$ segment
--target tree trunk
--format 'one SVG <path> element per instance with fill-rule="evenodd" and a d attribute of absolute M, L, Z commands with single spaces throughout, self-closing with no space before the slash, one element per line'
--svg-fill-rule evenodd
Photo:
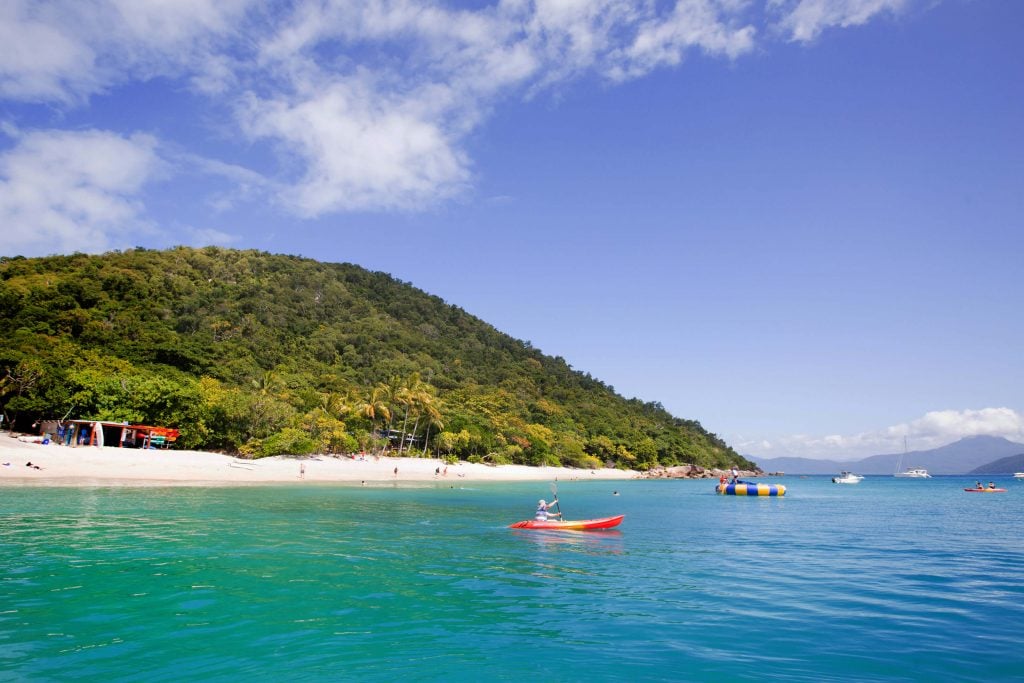
<path fill-rule="evenodd" d="M 405 443 L 405 439 L 407 423 L 409 415 L 409 412 L 407 408 L 404 416 L 402 431 L 400 437 L 400 446 L 398 454 L 401 455 L 403 451 Z"/>
<path fill-rule="evenodd" d="M 428 421 L 428 425 L 426 430 L 426 434 L 424 440 L 424 445 L 422 453 L 422 457 L 426 457 L 426 454 L 428 446 L 431 423 L 432 422 Z"/>
<path fill-rule="evenodd" d="M 418 424 L 420 420 L 421 416 L 417 414 L 413 429 L 411 433 L 412 438 L 414 439 L 418 428 Z M 411 440 L 410 443 L 410 447 L 407 451 L 411 452 Z"/>

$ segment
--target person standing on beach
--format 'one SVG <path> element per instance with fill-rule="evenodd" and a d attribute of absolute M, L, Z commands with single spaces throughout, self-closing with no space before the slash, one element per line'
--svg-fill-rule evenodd
<path fill-rule="evenodd" d="M 394 469 L 394 475 L 396 479 L 398 475 L 398 468 L 397 465 Z"/>
<path fill-rule="evenodd" d="M 299 477 L 300 479 L 304 479 L 305 473 L 305 464 L 304 462 L 300 462 L 300 470 Z"/>

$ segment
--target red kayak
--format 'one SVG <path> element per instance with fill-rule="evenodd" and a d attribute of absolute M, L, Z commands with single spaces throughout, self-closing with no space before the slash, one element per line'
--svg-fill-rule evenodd
<path fill-rule="evenodd" d="M 548 520 L 544 521 L 536 520 L 525 520 L 513 524 L 508 528 L 527 529 L 560 530 L 594 530 L 609 529 L 617 526 L 622 522 L 624 515 L 586 520 Z"/>
<path fill-rule="evenodd" d="M 965 488 L 964 491 L 969 492 L 995 493 L 1002 493 L 1008 490 L 1004 488 L 985 488 L 981 489 L 975 488 Z"/>

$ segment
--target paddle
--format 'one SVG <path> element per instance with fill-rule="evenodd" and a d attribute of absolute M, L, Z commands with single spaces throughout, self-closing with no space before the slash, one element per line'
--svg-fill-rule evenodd
<path fill-rule="evenodd" d="M 556 510 L 559 514 L 559 517 L 564 520 L 564 516 L 561 514 L 560 505 L 558 501 L 557 483 L 552 483 L 550 486 L 552 492 L 555 498 L 555 502 Z"/>

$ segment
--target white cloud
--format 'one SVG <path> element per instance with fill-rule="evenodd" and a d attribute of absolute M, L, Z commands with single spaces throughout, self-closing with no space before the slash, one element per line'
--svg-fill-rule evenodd
<path fill-rule="evenodd" d="M 302 159 L 303 176 L 283 193 L 286 200 L 300 215 L 313 216 L 329 211 L 385 208 L 409 209 L 453 195 L 469 176 L 467 161 L 453 144 L 444 128 L 444 119 L 431 115 L 431 94 L 444 99 L 444 93 L 411 93 L 405 96 L 386 99 L 358 79 L 333 83 L 321 88 L 308 88 L 292 101 L 284 98 L 267 101 L 252 99 L 242 114 L 245 128 L 251 135 L 284 142 L 290 152 Z"/>
<path fill-rule="evenodd" d="M 685 53 L 692 48 L 699 48 L 707 53 L 735 58 L 753 49 L 756 30 L 752 25 L 737 25 L 728 17 L 723 17 L 721 5 L 711 0 L 680 0 L 670 16 L 646 21 L 641 26 L 632 44 L 621 53 L 624 57 L 624 63 L 614 68 L 611 75 L 618 78 L 641 76 L 660 66 L 675 66 L 681 62 Z"/>
<path fill-rule="evenodd" d="M 1024 414 L 1008 407 L 994 408 L 932 411 L 917 419 L 874 431 L 851 435 L 834 435 L 818 436 L 797 434 L 772 440 L 750 441 L 741 440 L 736 446 L 738 451 L 764 457 L 778 457 L 787 456 L 832 459 L 857 459 L 873 455 L 901 451 L 905 437 L 915 450 L 927 450 L 949 444 L 965 437 L 983 435 L 1002 437 L 1012 441 L 1024 443 Z"/>
<path fill-rule="evenodd" d="M 768 0 L 767 6 L 781 17 L 777 25 L 790 34 L 792 41 L 813 41 L 823 30 L 833 27 L 847 27 L 863 25 L 876 16 L 883 13 L 895 14 L 909 6 L 910 0 Z"/>
<path fill-rule="evenodd" d="M 732 28 L 722 15 L 738 3 L 715 0 L 682 0 L 665 13 L 654 4 L 611 0 L 508 0 L 481 11 L 454 10 L 433 2 L 363 0 L 301 5 L 260 47 L 260 65 L 274 75 L 275 87 L 268 91 L 265 81 L 254 83 L 239 109 L 244 131 L 255 138 L 271 141 L 302 169 L 289 180 L 283 199 L 304 217 L 348 210 L 419 208 L 452 197 L 469 185 L 471 166 L 463 147 L 465 138 L 501 99 L 517 93 L 535 93 L 582 73 L 593 72 L 618 80 L 639 77 L 660 66 L 678 63 L 686 50 L 695 48 L 732 58 L 752 48 L 752 27 Z"/>
<path fill-rule="evenodd" d="M 755 49 L 757 36 L 769 34 L 761 8 L 795 40 L 810 40 L 829 26 L 857 26 L 880 14 L 900 11 L 910 0 L 506 0 L 466 10 L 441 0 L 292 0 L 268 5 L 251 0 L 8 0 L 0 5 L 0 98 L 79 107 L 116 86 L 164 77 L 205 97 L 217 108 L 234 112 L 242 135 L 231 143 L 267 143 L 276 163 L 261 182 L 247 179 L 241 191 L 221 193 L 216 205 L 226 209 L 245 196 L 275 197 L 285 209 L 306 217 L 353 210 L 416 210 L 454 197 L 472 184 L 472 162 L 466 150 L 467 139 L 505 99 L 546 93 L 585 74 L 617 82 L 641 77 L 656 69 L 678 65 L 693 51 L 733 60 Z M 117 207 L 138 217 L 144 210 L 122 191 Z M 92 213 L 82 211 L 77 218 L 80 230 Z M 51 215 L 67 216 L 67 207 L 53 207 Z M 92 224 L 99 236 L 110 222 Z M 26 178 L 17 186 L 27 194 Z"/>
<path fill-rule="evenodd" d="M 988 408 L 977 410 L 953 410 L 933 411 L 905 426 L 901 425 L 889 429 L 890 433 L 898 433 L 905 429 L 912 437 L 933 441 L 945 441 L 966 436 L 981 435 L 1003 436 L 1008 439 L 1018 441 L 1024 440 L 1024 416 L 1011 408 Z"/>
<path fill-rule="evenodd" d="M 126 245 L 131 235 L 152 230 L 137 197 L 144 184 L 158 175 L 164 167 L 156 152 L 156 140 L 146 135 L 120 136 L 110 132 L 90 130 L 81 132 L 47 131 L 31 132 L 17 138 L 15 146 L 0 156 L 0 225 L 5 225 L 4 248 L 12 253 L 39 255 L 77 251 L 96 252 Z"/>
<path fill-rule="evenodd" d="M 22 101 L 36 102 L 79 103 L 113 85 L 136 79 L 147 79 L 159 75 L 192 74 L 194 78 L 211 80 L 225 76 L 206 72 L 222 67 L 221 61 L 211 58 L 236 31 L 238 23 L 254 0 L 51 0 L 47 1 L 5 0 L 0 6 L 0 95 Z"/>
<path fill-rule="evenodd" d="M 28 0 L 10 0 L 0 4 L 0 95 L 18 100 L 67 102 L 76 99 L 81 92 L 92 92 L 98 87 L 94 73 L 95 53 L 87 44 L 64 30 L 55 13 L 46 11 L 42 7 L 30 12 Z"/>

